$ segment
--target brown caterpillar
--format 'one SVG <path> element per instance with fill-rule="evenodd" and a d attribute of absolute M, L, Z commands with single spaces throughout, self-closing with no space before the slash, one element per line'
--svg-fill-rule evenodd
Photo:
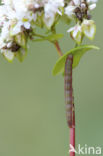
<path fill-rule="evenodd" d="M 65 66 L 64 81 L 65 86 L 64 84 L 65 89 L 64 87 L 65 91 L 65 96 L 66 110 L 66 116 L 68 125 L 71 129 L 73 126 L 75 121 L 73 121 L 74 119 L 74 99 L 73 95 L 72 80 L 72 69 L 73 59 L 73 55 L 68 55 L 66 59 Z"/>

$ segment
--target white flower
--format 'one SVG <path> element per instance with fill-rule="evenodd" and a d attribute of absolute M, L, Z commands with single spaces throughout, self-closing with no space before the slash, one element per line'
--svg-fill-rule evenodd
<path fill-rule="evenodd" d="M 59 13 L 57 14 L 62 15 L 61 10 L 60 12 L 60 8 L 64 6 L 64 1 L 62 0 L 48 0 L 48 4 L 47 2 L 44 6 L 44 15 L 45 13 L 44 17 L 44 21 L 47 27 L 49 28 L 53 25 L 55 18 L 56 13 Z"/>
<path fill-rule="evenodd" d="M 87 0 L 88 3 L 94 3 L 98 2 L 98 0 Z"/>
<path fill-rule="evenodd" d="M 96 8 L 96 4 L 97 0 L 86 0 L 88 1 L 82 0 L 71 0 L 67 7 L 65 9 L 65 14 L 70 18 L 74 17 L 74 14 L 76 18 L 76 16 L 75 9 L 78 8 L 82 13 L 83 9 L 85 10 L 88 9 L 87 13 L 90 11 L 88 10 L 92 10 Z"/>
<path fill-rule="evenodd" d="M 5 58 L 9 60 L 9 61 L 12 60 L 17 53 L 14 54 L 14 52 L 20 52 L 21 49 L 26 49 L 27 45 L 26 46 L 28 38 L 32 38 L 33 32 L 35 32 L 36 28 L 36 26 L 41 28 L 42 24 L 46 25 L 47 29 L 50 29 L 56 21 L 57 20 L 59 16 L 66 15 L 70 18 L 72 19 L 74 18 L 77 24 L 73 27 L 68 30 L 69 33 L 70 31 L 71 37 L 78 43 L 76 44 L 80 44 L 84 35 L 88 37 L 89 39 L 93 39 L 94 35 L 95 35 L 96 27 L 93 20 L 88 20 L 89 18 L 89 12 L 95 8 L 97 0 L 68 0 L 68 4 L 66 0 L 1 0 L 2 5 L 0 5 L 0 49 L 1 53 L 5 56 Z"/>
<path fill-rule="evenodd" d="M 84 20 L 80 26 L 79 23 L 75 26 L 71 28 L 66 32 L 69 32 L 70 33 L 72 38 L 78 43 L 76 44 L 80 44 L 82 40 L 83 34 L 88 38 L 91 40 L 95 38 L 94 37 L 96 32 L 96 26 L 93 20 L 88 20 L 84 19 Z"/>
<path fill-rule="evenodd" d="M 85 36 L 91 40 L 95 38 L 94 37 L 96 32 L 96 26 L 93 20 L 84 20 L 82 24 L 82 29 Z"/>
<path fill-rule="evenodd" d="M 1 2 L 6 5 L 11 5 L 12 4 L 12 0 L 2 0 Z"/>
<path fill-rule="evenodd" d="M 81 1 L 82 0 L 73 0 L 73 3 L 78 6 L 79 4 L 80 6 Z"/>
<path fill-rule="evenodd" d="M 90 10 L 92 10 L 96 8 L 96 4 L 94 3 L 95 4 L 91 4 L 89 7 Z"/>
<path fill-rule="evenodd" d="M 92 20 L 88 20 L 90 17 L 89 11 L 95 9 L 97 0 L 70 0 L 70 2 L 69 2 L 67 7 L 65 9 L 65 13 L 69 18 L 73 18 L 77 20 L 78 24 L 67 31 L 70 32 L 72 38 L 79 44 L 80 44 L 84 35 L 91 40 L 94 38 L 96 30 L 96 26 Z"/>
<path fill-rule="evenodd" d="M 96 2 L 99 0 L 87 0 L 88 6 L 89 4 L 89 9 L 92 10 L 96 8 Z"/>
<path fill-rule="evenodd" d="M 14 53 L 13 53 L 9 50 L 2 50 L 1 52 L 6 59 L 10 62 L 14 59 Z"/>
<path fill-rule="evenodd" d="M 78 43 L 76 44 L 80 44 L 82 40 L 82 30 L 81 25 L 77 24 L 77 25 L 69 29 L 67 32 L 71 33 L 72 38 Z"/>
<path fill-rule="evenodd" d="M 68 5 L 65 9 L 65 14 L 70 18 L 71 18 L 75 15 L 74 11 L 76 7 L 71 5 Z"/>

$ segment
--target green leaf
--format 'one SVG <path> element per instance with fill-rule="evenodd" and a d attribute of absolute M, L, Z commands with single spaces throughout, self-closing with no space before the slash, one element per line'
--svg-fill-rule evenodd
<path fill-rule="evenodd" d="M 65 22 L 68 26 L 69 25 L 71 21 L 70 17 L 69 19 L 67 15 L 63 15 L 62 17 L 61 15 L 61 21 Z"/>
<path fill-rule="evenodd" d="M 56 63 L 55 67 L 54 65 L 53 74 L 54 76 L 60 73 L 60 72 L 64 72 L 64 68 L 66 59 L 68 55 L 72 54 L 73 56 L 73 68 L 77 67 L 77 66 L 79 63 L 82 56 L 88 51 L 94 49 L 99 50 L 99 48 L 95 46 L 91 45 L 83 45 L 72 49 L 65 54 L 61 57 L 59 59 Z"/>
<path fill-rule="evenodd" d="M 47 39 L 34 39 L 31 41 L 38 42 L 42 42 L 46 40 Z"/>
<path fill-rule="evenodd" d="M 44 15 L 42 12 L 41 15 L 37 14 L 37 19 L 35 23 L 36 26 L 42 28 L 44 27 L 43 17 Z M 33 24 L 34 26 L 34 23 Z"/>
<path fill-rule="evenodd" d="M 54 34 L 50 35 L 44 38 L 47 40 L 51 41 L 51 42 L 61 39 L 63 36 L 63 34 Z"/>
<path fill-rule="evenodd" d="M 62 38 L 63 36 L 63 34 L 54 34 L 47 36 L 43 36 L 42 38 L 38 39 L 33 39 L 34 42 L 38 42 L 47 41 L 54 42 Z M 36 35 L 35 34 L 35 36 L 36 36 Z M 38 37 L 39 37 L 39 36 L 38 35 Z"/>
<path fill-rule="evenodd" d="M 27 54 L 27 48 L 23 49 L 22 47 L 16 54 L 16 56 L 20 62 L 23 62 L 24 59 Z"/>
<path fill-rule="evenodd" d="M 8 62 L 12 62 L 14 58 L 14 53 L 8 50 L 6 50 L 2 53 L 5 58 Z"/>
<path fill-rule="evenodd" d="M 22 33 L 17 35 L 16 34 L 15 39 L 16 43 L 18 44 L 23 48 L 25 48 L 27 45 L 27 41 L 26 37 L 24 33 Z"/>

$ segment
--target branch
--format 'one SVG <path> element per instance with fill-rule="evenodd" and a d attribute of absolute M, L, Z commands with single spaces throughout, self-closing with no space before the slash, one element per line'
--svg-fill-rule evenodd
<path fill-rule="evenodd" d="M 63 54 L 59 45 L 58 41 L 57 41 L 55 42 L 54 43 L 54 44 L 57 50 L 59 56 L 63 56 Z"/>

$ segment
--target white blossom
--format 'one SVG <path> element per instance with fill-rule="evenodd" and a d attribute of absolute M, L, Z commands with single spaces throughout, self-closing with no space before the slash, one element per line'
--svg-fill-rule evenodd
<path fill-rule="evenodd" d="M 48 3 L 47 2 L 44 6 L 44 10 L 45 14 L 44 17 L 44 21 L 48 28 L 50 28 L 52 25 L 55 19 L 56 12 L 57 13 L 59 13 L 57 14 L 62 15 L 62 12 L 60 11 L 60 7 L 63 7 L 64 5 L 64 1 L 62 0 L 49 0 Z"/>
<path fill-rule="evenodd" d="M 96 26 L 93 20 L 84 20 L 82 24 L 82 29 L 85 36 L 91 40 L 94 38 L 96 31 Z"/>
<path fill-rule="evenodd" d="M 3 50 L 1 51 L 4 57 L 10 62 L 14 59 L 14 53 L 13 53 L 9 50 Z"/>
<path fill-rule="evenodd" d="M 86 0 L 88 1 L 82 0 L 71 0 L 68 5 L 65 9 L 65 14 L 69 16 L 67 17 L 70 17 L 71 19 L 72 15 L 76 14 L 74 12 L 76 8 L 80 8 L 81 9 L 86 8 L 86 5 L 88 5 L 88 6 L 87 10 L 89 7 L 88 13 L 90 9 L 91 10 L 95 9 L 97 0 Z"/>
<path fill-rule="evenodd" d="M 31 29 L 32 27 L 34 30 L 35 26 L 35 23 L 38 18 L 41 18 L 44 22 L 48 29 L 49 27 L 49 30 L 55 21 L 55 17 L 57 14 L 62 15 L 62 9 L 64 6 L 64 0 L 1 0 L 2 4 L 0 7 L 0 27 L 1 31 L 0 36 L 0 47 L 1 51 L 6 58 L 10 60 L 11 60 L 14 58 L 14 54 L 12 52 L 10 53 L 10 49 L 12 51 L 16 50 L 16 51 L 20 48 L 21 44 L 19 41 L 20 38 L 22 40 L 23 48 L 24 46 L 26 36 L 22 34 L 24 32 L 22 31 L 27 31 Z M 19 38 L 18 40 L 18 36 L 19 34 Z M 10 55 L 10 57 L 9 58 L 9 53 Z M 12 46 L 16 45 L 15 46 L 15 47 Z M 18 44 L 19 42 L 19 46 Z M 43 14 L 45 15 L 42 15 Z"/>
<path fill-rule="evenodd" d="M 84 36 L 84 34 L 87 38 L 92 39 L 94 38 L 96 30 L 96 27 L 94 21 L 89 19 L 90 17 L 90 11 L 94 9 L 95 9 L 97 0 L 86 0 L 88 1 L 82 0 L 71 0 L 68 4 L 68 5 L 65 9 L 65 14 L 71 19 L 76 19 L 79 24 L 78 24 L 75 26 L 71 28 L 70 28 L 68 32 L 70 32 L 72 36 L 73 39 L 79 44 L 80 44 L 82 40 L 82 36 Z M 77 35 L 74 35 L 75 34 Z"/>
<path fill-rule="evenodd" d="M 79 22 L 77 25 L 71 28 L 66 32 L 71 33 L 72 38 L 78 43 L 76 44 L 80 44 L 82 39 L 82 28 L 80 24 L 79 26 Z"/>
<path fill-rule="evenodd" d="M 36 28 L 37 27 L 41 28 L 46 26 L 46 29 L 50 31 L 57 22 L 57 19 L 63 15 L 63 16 L 67 16 L 72 20 L 73 18 L 75 22 L 76 20 L 76 25 L 68 30 L 74 40 L 79 44 L 81 43 L 83 36 L 85 36 L 89 38 L 89 39 L 93 39 L 95 34 L 96 28 L 94 21 L 93 21 L 89 19 L 90 11 L 94 9 L 96 6 L 96 2 L 99 0 L 69 0 L 68 2 L 64 0 L 3 0 L 1 1 L 2 5 L 0 5 L 0 50 L 7 60 L 11 61 L 14 57 L 15 56 L 17 56 L 19 52 L 23 51 L 23 56 L 24 54 L 24 49 L 26 52 L 28 38 L 30 38 L 34 37 L 33 34 L 35 32 Z M 29 33 L 32 32 L 32 34 Z"/>
<path fill-rule="evenodd" d="M 65 8 L 65 13 L 69 18 L 73 18 L 74 14 L 75 16 L 74 10 L 77 8 L 75 6 L 69 5 Z"/>

